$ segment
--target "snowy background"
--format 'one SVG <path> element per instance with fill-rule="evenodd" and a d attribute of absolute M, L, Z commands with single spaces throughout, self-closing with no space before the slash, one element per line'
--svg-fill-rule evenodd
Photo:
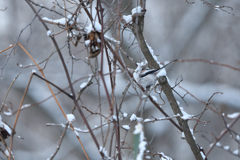
<path fill-rule="evenodd" d="M 148 44 L 152 47 L 160 62 L 169 61 L 176 59 L 203 59 L 221 63 L 240 68 L 240 43 L 239 39 L 240 35 L 239 7 L 240 3 L 236 0 L 225 1 L 221 0 L 215 0 L 207 1 L 214 5 L 228 6 L 234 9 L 223 7 L 226 12 L 209 7 L 200 0 L 196 0 L 194 5 L 188 4 L 184 1 L 168 0 L 152 0 L 147 1 L 144 30 L 144 35 Z M 211 100 L 215 107 L 228 115 L 240 111 L 240 71 L 221 66 L 200 62 L 187 62 L 181 63 L 177 62 L 166 68 L 170 83 L 173 87 L 177 79 L 182 77 L 183 81 L 180 85 L 199 99 L 205 102 L 216 92 L 221 92 L 224 94 L 216 94 Z M 20 115 L 16 130 L 16 133 L 25 139 L 14 138 L 13 151 L 15 158 L 38 160 L 49 158 L 58 144 L 63 128 L 54 126 L 46 127 L 46 123 L 66 123 L 65 119 L 52 98 L 50 100 L 23 110 Z M 189 147 L 185 141 L 181 139 L 181 134 L 168 120 L 152 123 L 146 123 L 144 127 L 147 142 L 152 142 L 147 146 L 148 150 L 152 148 L 158 152 L 162 152 L 176 160 L 194 159 Z M 20 47 L 17 47 L 2 71 L 0 83 L 0 98 L 2 102 L 13 79 L 21 72 L 20 76 L 14 84 L 5 103 L 14 111 L 18 109 L 23 93 L 33 69 L 40 73 L 35 66 L 20 69 L 17 64 L 28 66 L 32 61 Z M 11 1 L 1 0 L 1 9 L 8 8 L 4 11 L 0 11 L 1 36 L 0 41 L 0 51 L 6 48 L 11 44 L 15 44 L 22 29 L 31 22 L 35 15 L 25 1 Z M 55 49 L 41 23 L 36 19 L 33 24 L 22 33 L 19 41 L 33 57 L 37 62 L 41 62 L 49 56 Z M 72 48 L 72 52 L 81 60 L 74 62 L 73 66 L 66 47 L 61 49 L 70 72 L 73 71 L 72 82 L 77 81 L 74 86 L 77 93 L 82 83 L 87 81 L 92 72 L 90 67 L 84 61 L 87 53 L 84 49 L 84 43 Z M 203 147 L 205 151 L 209 148 L 210 142 L 214 142 L 214 135 L 218 136 L 224 128 L 224 123 L 222 117 L 208 110 L 201 119 L 209 123 L 205 126 L 201 124 L 196 129 L 195 136 L 199 145 Z M 81 147 L 72 132 L 68 131 L 56 159 L 84 159 Z M 67 82 L 62 65 L 56 52 L 50 59 L 44 73 L 48 80 L 63 88 L 67 87 Z M 45 83 L 34 76 L 24 104 L 36 103 L 45 99 L 51 95 Z M 99 96 L 96 90 L 97 82 L 85 91 L 82 96 L 83 105 L 94 111 L 98 108 L 100 98 L 103 106 L 108 107 L 103 87 Z M 176 94 L 176 98 L 187 113 L 195 115 L 203 111 L 205 106 L 188 94 L 184 98 L 188 105 Z M 133 35 L 128 31 L 124 32 L 123 48 L 132 47 L 126 51 L 136 62 L 141 62 L 144 58 L 136 44 L 132 45 Z M 121 124 L 126 126 L 130 122 L 129 118 L 135 111 L 139 99 L 136 95 L 128 93 L 126 97 L 121 111 L 129 114 Z M 97 150 L 89 134 L 80 133 L 81 139 L 91 159 L 100 159 L 99 154 L 94 154 Z M 119 103 L 127 82 L 125 74 L 118 73 L 115 97 Z M 228 159 L 237 160 L 238 158 L 219 148 L 214 148 L 208 159 Z M 159 118 L 164 117 L 152 104 L 147 102 L 144 113 L 143 118 L 149 118 L 154 117 Z M 66 113 L 70 113 L 72 108 L 72 100 L 60 93 L 58 98 Z M 223 145 L 229 145 L 232 152 L 240 147 L 227 135 L 219 142 Z M 66 33 L 55 36 L 61 48 L 66 44 Z M 56 19 L 62 18 L 42 8 L 41 16 Z M 78 128 L 87 129 L 76 111 L 76 119 L 74 123 Z M 99 125 L 99 116 L 89 116 L 88 120 L 92 126 Z M 1 66 L 5 65 L 9 51 L 0 54 L 0 62 Z M 11 126 L 13 125 L 15 116 L 3 116 L 3 120 Z M 170 115 L 173 115 L 170 107 L 168 103 L 161 107 Z M 52 6 L 52 2 L 36 0 L 35 3 L 40 3 L 47 7 Z M 133 3 L 123 15 L 129 15 L 136 4 Z M 187 92 L 176 86 L 176 91 L 182 96 Z M 78 20 L 84 23 L 88 22 L 84 14 Z M 60 28 L 49 25 L 52 32 L 57 32 Z M 115 28 L 106 34 L 110 37 L 115 35 Z M 96 137 L 101 138 L 101 130 L 94 131 Z M 233 129 L 240 133 L 239 121 Z M 132 144 L 132 137 L 129 133 L 126 141 Z M 158 103 L 163 103 L 157 94 L 152 94 L 158 98 Z M 124 1 L 122 5 L 126 6 L 129 1 Z M 130 129 L 131 134 L 134 130 L 133 124 Z M 193 127 L 195 122 L 188 123 Z M 107 73 L 108 69 L 107 63 L 105 67 Z M 120 133 L 124 135 L 125 130 Z"/>

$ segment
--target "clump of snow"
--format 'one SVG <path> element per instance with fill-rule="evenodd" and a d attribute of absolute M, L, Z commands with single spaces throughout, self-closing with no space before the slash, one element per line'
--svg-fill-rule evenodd
<path fill-rule="evenodd" d="M 132 15 L 134 15 L 136 13 L 141 13 L 142 7 L 140 6 L 138 6 L 134 8 L 131 10 Z"/>
<path fill-rule="evenodd" d="M 67 115 L 67 119 L 70 124 L 72 124 L 75 120 L 75 116 L 72 114 L 67 114 L 66 117 Z"/>
<path fill-rule="evenodd" d="M 123 125 L 122 127 L 127 130 L 131 129 L 130 128 L 130 126 L 128 125 Z"/>
<path fill-rule="evenodd" d="M 63 17 L 65 18 L 55 19 L 57 20 L 50 19 L 46 17 L 41 18 L 46 21 L 55 23 L 63 25 L 65 25 L 66 21 L 67 22 L 71 25 L 75 23 L 74 22 L 73 20 L 77 20 L 78 23 L 78 19 L 75 14 L 73 18 L 72 19 L 72 15 L 67 15 L 67 18 Z M 70 20 L 71 18 L 71 22 Z"/>
<path fill-rule="evenodd" d="M 134 114 L 132 114 L 130 118 L 130 121 L 135 121 L 142 122 L 144 120 L 142 118 L 138 117 Z"/>
<path fill-rule="evenodd" d="M 216 10 L 220 10 L 220 6 L 219 5 L 215 5 L 214 8 Z"/>
<path fill-rule="evenodd" d="M 223 149 L 228 151 L 230 148 L 229 146 L 224 146 Z"/>
<path fill-rule="evenodd" d="M 216 145 L 217 146 L 219 147 L 222 146 L 220 142 L 217 142 Z"/>
<path fill-rule="evenodd" d="M 173 159 L 167 156 L 162 152 L 157 154 L 161 155 L 161 159 L 159 160 L 171 160 Z"/>
<path fill-rule="evenodd" d="M 114 121 L 117 121 L 117 116 L 115 115 L 113 115 L 112 118 Z"/>
<path fill-rule="evenodd" d="M 180 108 L 182 112 L 183 116 L 180 117 L 185 120 L 186 120 L 190 119 L 194 117 L 194 115 L 190 115 L 182 109 L 184 108 L 182 107 L 180 107 Z"/>
<path fill-rule="evenodd" d="M 185 139 L 185 135 L 183 131 L 181 134 L 181 138 L 184 139 Z"/>
<path fill-rule="evenodd" d="M 89 45 L 91 41 L 90 40 L 86 40 L 85 41 L 84 40 L 85 46 L 89 46 Z"/>
<path fill-rule="evenodd" d="M 193 129 L 190 129 L 190 131 L 192 135 L 194 140 L 195 140 L 197 139 L 193 136 L 194 132 L 193 134 Z"/>
<path fill-rule="evenodd" d="M 41 18 L 46 21 L 47 21 L 60 24 L 65 25 L 65 18 L 58 19 L 56 20 L 50 19 L 46 17 Z"/>
<path fill-rule="evenodd" d="M 91 76 L 90 74 L 87 82 L 84 82 L 80 85 L 80 89 L 85 88 L 90 81 L 91 81 L 92 77 L 92 75 Z"/>
<path fill-rule="evenodd" d="M 146 45 L 147 44 L 149 50 L 152 55 L 152 56 L 157 63 L 158 63 L 161 68 L 162 66 L 158 60 L 158 59 L 154 53 L 154 51 L 151 47 L 151 45 L 150 47 L 146 41 Z"/>
<path fill-rule="evenodd" d="M 231 153 L 235 154 L 233 155 L 238 155 L 239 154 L 239 150 L 237 149 Z"/>
<path fill-rule="evenodd" d="M 192 135 L 194 140 L 196 140 L 196 139 L 193 135 L 193 129 L 190 129 L 190 131 Z M 181 137 L 183 139 L 185 139 L 185 135 L 183 131 Z"/>
<path fill-rule="evenodd" d="M 69 32 L 67 33 L 67 37 L 68 37 L 72 38 L 74 33 L 74 35 L 76 34 L 72 31 L 73 32 Z M 73 33 L 73 34 L 72 35 L 72 33 Z"/>
<path fill-rule="evenodd" d="M 240 136 L 238 135 L 236 135 L 236 140 L 239 141 L 240 140 Z"/>
<path fill-rule="evenodd" d="M 134 114 L 132 114 L 130 118 L 130 121 L 135 121 L 137 116 Z"/>
<path fill-rule="evenodd" d="M 123 19 L 127 22 L 125 23 L 130 23 L 132 20 L 132 15 L 123 15 Z"/>
<path fill-rule="evenodd" d="M 48 30 L 47 32 L 47 36 L 52 36 L 53 34 L 51 30 Z"/>
<path fill-rule="evenodd" d="M 238 112 L 234 112 L 236 113 L 228 114 L 227 113 L 227 117 L 230 118 L 234 119 L 234 118 L 238 117 L 240 113 Z"/>
<path fill-rule="evenodd" d="M 151 95 L 152 98 L 156 103 L 158 100 L 155 96 Z"/>
<path fill-rule="evenodd" d="M 151 119 L 146 119 L 142 122 L 146 123 L 152 121 Z"/>
<path fill-rule="evenodd" d="M 177 101 L 177 104 L 180 105 L 180 103 L 181 102 Z"/>
<path fill-rule="evenodd" d="M 6 155 L 7 156 L 9 156 L 9 149 L 6 149 L 4 152 Z M 13 157 L 14 159 L 13 153 L 11 150 L 11 154 Z"/>
<path fill-rule="evenodd" d="M 36 73 L 36 69 L 35 71 L 33 68 L 32 73 Z"/>
<path fill-rule="evenodd" d="M 100 146 L 99 148 L 99 152 L 102 153 L 103 153 L 104 157 L 104 159 L 111 159 L 108 155 L 106 150 L 105 147 Z"/>
<path fill-rule="evenodd" d="M 80 86 L 81 89 L 87 86 L 88 82 L 83 82 Z"/>
<path fill-rule="evenodd" d="M 74 132 L 77 137 L 79 137 L 79 133 L 75 130 Z"/>
<path fill-rule="evenodd" d="M 7 111 L 3 111 L 4 115 L 9 116 L 13 115 L 12 114 L 12 109 L 8 108 Z"/>
<path fill-rule="evenodd" d="M 2 121 L 2 118 L 0 114 L 0 128 L 1 128 L 5 129 L 8 133 L 10 136 L 12 134 L 12 130 L 7 124 Z"/>
<path fill-rule="evenodd" d="M 146 157 L 145 155 L 145 159 L 151 159 L 151 156 L 147 155 Z"/>
<path fill-rule="evenodd" d="M 128 115 L 128 113 L 124 112 L 123 115 L 123 117 L 127 117 Z"/>
<path fill-rule="evenodd" d="M 102 28 L 101 24 L 98 22 L 94 21 L 88 25 L 85 29 L 88 35 L 91 31 L 96 31 L 101 32 Z M 93 22 L 93 26 L 92 24 Z"/>
<path fill-rule="evenodd" d="M 205 154 L 201 151 L 200 152 L 200 153 L 203 159 L 205 160 L 206 158 Z"/>
<path fill-rule="evenodd" d="M 31 106 L 31 104 L 26 104 L 22 105 L 21 109 L 27 108 Z"/>
<path fill-rule="evenodd" d="M 166 76 L 167 74 L 165 68 L 162 68 L 158 73 L 156 76 L 157 77 Z"/>

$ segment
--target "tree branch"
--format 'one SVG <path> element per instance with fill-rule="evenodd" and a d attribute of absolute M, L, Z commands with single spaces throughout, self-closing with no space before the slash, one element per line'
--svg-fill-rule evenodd
<path fill-rule="evenodd" d="M 142 13 L 136 13 L 134 14 L 132 19 L 133 19 L 132 25 L 133 30 L 132 30 L 138 42 L 142 52 L 148 62 L 148 67 L 156 69 L 160 68 L 158 64 L 154 59 L 148 47 L 144 37 L 143 34 L 143 24 L 145 11 L 140 12 Z M 194 155 L 197 160 L 203 160 L 203 158 L 200 152 L 200 149 L 196 143 L 190 130 L 188 125 L 187 120 L 184 120 L 179 117 L 178 116 L 177 120 L 183 131 L 187 142 L 189 145 Z M 175 115 L 180 114 L 181 116 L 183 115 L 181 111 L 173 94 L 172 89 L 168 82 L 166 77 L 164 76 L 163 76 L 158 79 L 159 84 L 162 86 L 163 91 L 166 96 L 173 111 Z"/>

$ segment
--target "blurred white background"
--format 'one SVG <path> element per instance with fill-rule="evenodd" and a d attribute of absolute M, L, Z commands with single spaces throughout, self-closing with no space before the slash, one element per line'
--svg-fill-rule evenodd
<path fill-rule="evenodd" d="M 240 56 L 239 52 L 240 46 L 240 31 L 239 11 L 240 3 L 236 0 L 209 0 L 208 2 L 214 5 L 224 6 L 224 10 L 229 11 L 216 10 L 198 0 L 194 1 L 195 5 L 189 4 L 185 1 L 169 0 L 152 0 L 146 2 L 146 9 L 144 35 L 148 44 L 152 47 L 160 62 L 169 61 L 176 59 L 203 59 L 221 63 L 240 68 Z M 180 85 L 201 100 L 206 102 L 216 91 L 224 94 L 216 94 L 211 100 L 218 109 L 227 114 L 240 111 L 240 72 L 226 67 L 200 62 L 178 62 L 166 68 L 171 85 L 174 86 L 177 78 L 182 76 L 183 81 Z M 49 158 L 58 144 L 63 128 L 57 127 L 46 127 L 46 123 L 66 123 L 65 119 L 52 98 L 43 103 L 21 111 L 16 132 L 25 139 L 14 138 L 13 152 L 16 159 L 24 159 L 39 160 Z M 15 52 L 11 56 L 1 72 L 0 89 L 0 98 L 2 102 L 14 77 L 21 72 L 19 77 L 14 84 L 5 103 L 14 111 L 18 109 L 24 90 L 28 83 L 31 72 L 34 68 L 40 74 L 36 66 L 21 69 L 17 64 L 28 66 L 32 61 L 20 47 L 16 47 Z M 168 121 L 157 122 L 145 124 L 145 134 L 147 141 L 152 143 L 147 146 L 148 150 L 152 148 L 158 152 L 162 152 L 176 160 L 194 159 L 189 147 L 185 141 L 181 139 L 181 133 Z M 0 51 L 6 48 L 11 44 L 15 44 L 22 29 L 30 23 L 35 15 L 25 1 L 0 0 L 0 9 L 7 9 L 0 12 L 0 27 L 1 31 L 0 42 Z M 21 35 L 19 41 L 33 57 L 38 62 L 45 60 L 55 49 L 43 26 L 37 19 Z M 76 53 L 76 57 L 83 59 L 74 62 L 73 66 L 66 46 L 62 50 L 69 72 L 73 71 L 72 81 L 83 78 L 74 85 L 76 93 L 80 90 L 79 85 L 88 80 L 88 75 L 92 73 L 91 69 L 84 61 L 88 54 L 84 51 L 84 45 L 80 44 L 76 48 L 72 46 L 72 53 Z M 217 137 L 224 128 L 222 117 L 208 110 L 201 119 L 209 122 L 206 126 L 198 125 L 195 135 L 200 146 L 207 150 L 210 144 L 207 139 L 214 141 L 213 133 Z M 69 130 L 55 159 L 68 159 L 72 160 L 85 158 L 80 145 L 73 133 Z M 55 53 L 50 59 L 44 71 L 46 78 L 62 88 L 69 86 L 65 74 L 57 53 Z M 24 104 L 36 103 L 43 100 L 51 95 L 45 82 L 34 77 L 31 84 Z M 96 93 L 97 84 L 96 82 L 82 94 L 83 105 L 94 111 L 99 107 L 99 97 L 101 98 L 102 106 L 108 108 L 105 92 L 102 87 L 100 96 Z M 206 107 L 189 95 L 184 98 L 188 105 L 176 94 L 177 100 L 187 113 L 197 115 Z M 130 115 L 135 111 L 139 99 L 136 95 L 128 93 L 123 104 L 122 111 L 130 114 L 121 124 L 128 124 Z M 80 133 L 80 137 L 91 159 L 101 159 L 89 134 Z M 219 148 L 215 148 L 210 154 L 208 159 L 226 159 L 237 160 L 238 158 Z M 127 82 L 123 73 L 117 79 L 116 97 L 119 104 Z M 159 118 L 164 116 L 150 103 L 146 103 L 144 118 L 155 117 Z M 66 95 L 61 94 L 57 96 L 66 113 L 70 113 L 73 105 L 71 101 Z M 127 52 L 137 63 L 144 59 L 135 43 Z M 227 135 L 220 141 L 224 145 L 229 145 L 231 150 L 236 150 L 240 146 Z M 131 46 L 134 35 L 125 30 L 123 48 Z M 55 37 L 60 47 L 66 45 L 66 32 Z M 82 129 L 86 129 L 79 114 L 75 112 L 76 119 L 75 126 Z M 0 54 L 0 65 L 4 66 L 11 49 Z M 60 17 L 42 8 L 41 16 L 56 19 Z M 99 116 L 92 115 L 87 118 L 92 126 L 99 125 Z M 3 116 L 3 120 L 12 126 L 15 116 Z M 51 1 L 43 1 L 37 0 L 33 2 L 49 7 L 53 6 Z M 173 114 L 167 101 L 162 107 L 169 115 Z M 136 7 L 135 1 L 123 15 L 131 14 L 131 9 Z M 175 90 L 183 96 L 186 92 L 176 86 Z M 85 24 L 87 19 L 83 12 L 83 16 L 78 18 Z M 97 137 L 101 139 L 101 129 L 94 132 Z M 51 25 L 47 26 L 57 32 L 59 27 Z M 234 126 L 234 130 L 240 133 L 239 123 Z M 129 133 L 127 140 L 131 147 L 132 137 Z M 123 9 L 130 1 L 122 1 Z M 114 35 L 115 29 L 112 29 L 108 36 Z M 134 125 L 131 125 L 130 133 L 134 130 Z M 162 103 L 158 95 L 152 94 L 158 97 L 158 102 Z M 190 122 L 191 128 L 196 122 Z M 123 129 L 121 135 L 126 134 Z M 90 114 L 85 111 L 86 116 Z M 106 72 L 108 71 L 106 62 Z M 44 63 L 39 66 L 44 67 Z M 226 6 L 232 7 L 232 10 Z M 56 9 L 60 12 L 64 11 Z"/>

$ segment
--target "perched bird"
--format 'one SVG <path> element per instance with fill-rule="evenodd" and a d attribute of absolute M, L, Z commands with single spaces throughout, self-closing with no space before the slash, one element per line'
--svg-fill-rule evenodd
<path fill-rule="evenodd" d="M 139 84 L 145 88 L 147 90 L 149 90 L 154 83 L 155 83 L 158 76 L 157 75 L 162 68 L 158 69 L 153 69 L 143 68 L 141 69 L 140 69 L 136 72 L 134 72 L 134 78 L 138 84 Z"/>
<path fill-rule="evenodd" d="M 161 76 L 166 76 L 166 72 L 165 67 L 170 64 L 176 61 L 177 60 L 170 62 L 158 69 L 152 69 L 146 68 L 142 68 L 143 65 L 144 67 L 143 63 L 139 63 L 137 64 L 138 66 L 135 70 L 133 74 L 134 78 L 138 84 L 139 84 L 145 88 L 147 90 L 149 90 L 153 84 L 154 85 L 155 85 L 157 78 Z"/>

